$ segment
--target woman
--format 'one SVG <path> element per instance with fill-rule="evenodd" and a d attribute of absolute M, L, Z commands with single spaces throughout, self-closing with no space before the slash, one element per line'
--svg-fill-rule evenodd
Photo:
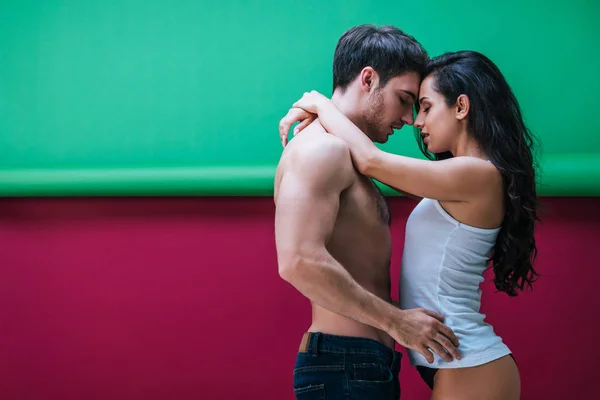
<path fill-rule="evenodd" d="M 295 135 L 317 116 L 327 131 L 347 142 L 355 165 L 359 172 L 406 193 L 422 198 L 408 219 L 401 273 L 400 308 L 423 307 L 440 313 L 459 339 L 462 358 L 448 362 L 436 355 L 432 364 L 416 350 L 407 349 L 412 363 L 433 391 L 433 399 L 518 399 L 520 392 L 519 372 L 510 351 L 480 313 L 480 288 L 483 273 L 491 260 L 496 288 L 511 296 L 531 285 L 538 275 L 532 265 L 537 251 L 534 236 L 537 202 L 533 149 L 534 139 L 524 123 L 518 102 L 497 66 L 482 54 L 470 50 L 442 55 L 430 61 L 421 87 L 416 123 L 420 148 L 430 160 L 423 160 L 391 154 L 380 150 L 328 99 L 316 92 L 307 93 L 292 107 L 306 111 L 297 113 L 296 120 L 302 121 L 295 130 Z M 286 143 L 289 123 L 281 127 L 282 143 Z"/>

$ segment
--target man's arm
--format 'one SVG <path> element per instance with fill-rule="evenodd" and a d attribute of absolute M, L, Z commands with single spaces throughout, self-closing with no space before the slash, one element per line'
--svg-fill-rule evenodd
<path fill-rule="evenodd" d="M 341 140 L 330 137 L 310 143 L 306 141 L 293 149 L 279 184 L 276 206 L 275 231 L 280 275 L 313 302 L 333 312 L 385 331 L 389 330 L 390 320 L 396 310 L 393 306 L 361 287 L 344 268 L 331 255 L 326 248 L 332 234 L 337 216 L 341 192 L 353 183 L 353 169 L 347 147 Z"/>
<path fill-rule="evenodd" d="M 344 268 L 331 256 L 326 247 L 332 235 L 338 211 L 341 192 L 352 184 L 353 169 L 346 144 L 337 139 L 331 138 L 326 141 L 303 143 L 291 153 L 277 190 L 275 232 L 280 276 L 313 302 L 331 311 L 384 331 L 405 347 L 417 350 L 432 362 L 433 356 L 428 347 L 448 361 L 452 361 L 452 356 L 460 358 L 457 339 L 451 330 L 440 322 L 444 317 L 425 309 L 400 310 L 361 287 Z"/>

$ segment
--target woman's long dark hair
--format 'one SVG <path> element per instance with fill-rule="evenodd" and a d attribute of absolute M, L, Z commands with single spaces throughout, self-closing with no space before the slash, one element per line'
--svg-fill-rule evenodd
<path fill-rule="evenodd" d="M 503 178 L 505 214 L 495 246 L 490 257 L 493 266 L 495 287 L 500 291 L 504 291 L 511 296 L 517 296 L 517 289 L 521 290 L 532 285 L 539 275 L 532 266 L 537 254 L 534 231 L 539 203 L 536 191 L 535 161 L 533 155 L 537 145 L 536 140 L 524 123 L 519 104 L 506 80 L 495 64 L 484 55 L 473 51 L 462 51 L 453 53 L 446 53 L 429 61 L 425 75 L 434 77 L 433 88 L 444 96 L 448 106 L 453 106 L 461 94 L 467 95 L 470 101 L 470 110 L 467 117 L 468 131 L 500 172 Z M 437 160 L 452 157 L 452 153 L 430 154 L 418 131 L 416 135 L 421 150 L 428 158 Z"/>

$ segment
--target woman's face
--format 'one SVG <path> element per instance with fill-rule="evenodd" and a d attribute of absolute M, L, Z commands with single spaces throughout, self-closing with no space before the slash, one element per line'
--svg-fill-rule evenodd
<path fill-rule="evenodd" d="M 457 106 L 448 106 L 443 95 L 434 89 L 435 77 L 430 75 L 424 79 L 420 86 L 419 100 L 420 108 L 419 112 L 415 121 L 415 126 L 421 130 L 421 135 L 428 151 L 435 154 L 450 151 L 459 134 L 462 127 L 460 121 L 457 117 Z"/>

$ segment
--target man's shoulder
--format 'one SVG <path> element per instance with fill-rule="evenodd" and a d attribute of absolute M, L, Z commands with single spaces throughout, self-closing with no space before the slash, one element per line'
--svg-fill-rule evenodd
<path fill-rule="evenodd" d="M 316 131 L 299 134 L 287 145 L 278 167 L 278 175 L 291 173 L 301 179 L 310 181 L 317 185 L 323 184 L 328 185 L 334 180 L 337 184 L 332 186 L 349 186 L 355 177 L 355 172 L 352 162 L 348 145 L 342 140 L 324 132 Z"/>
<path fill-rule="evenodd" d="M 307 164 L 327 168 L 338 168 L 346 164 L 351 165 L 351 160 L 349 148 L 346 142 L 336 137 L 325 132 L 320 131 L 297 135 L 286 147 L 283 157 L 289 158 L 289 164 L 298 166 Z"/>

